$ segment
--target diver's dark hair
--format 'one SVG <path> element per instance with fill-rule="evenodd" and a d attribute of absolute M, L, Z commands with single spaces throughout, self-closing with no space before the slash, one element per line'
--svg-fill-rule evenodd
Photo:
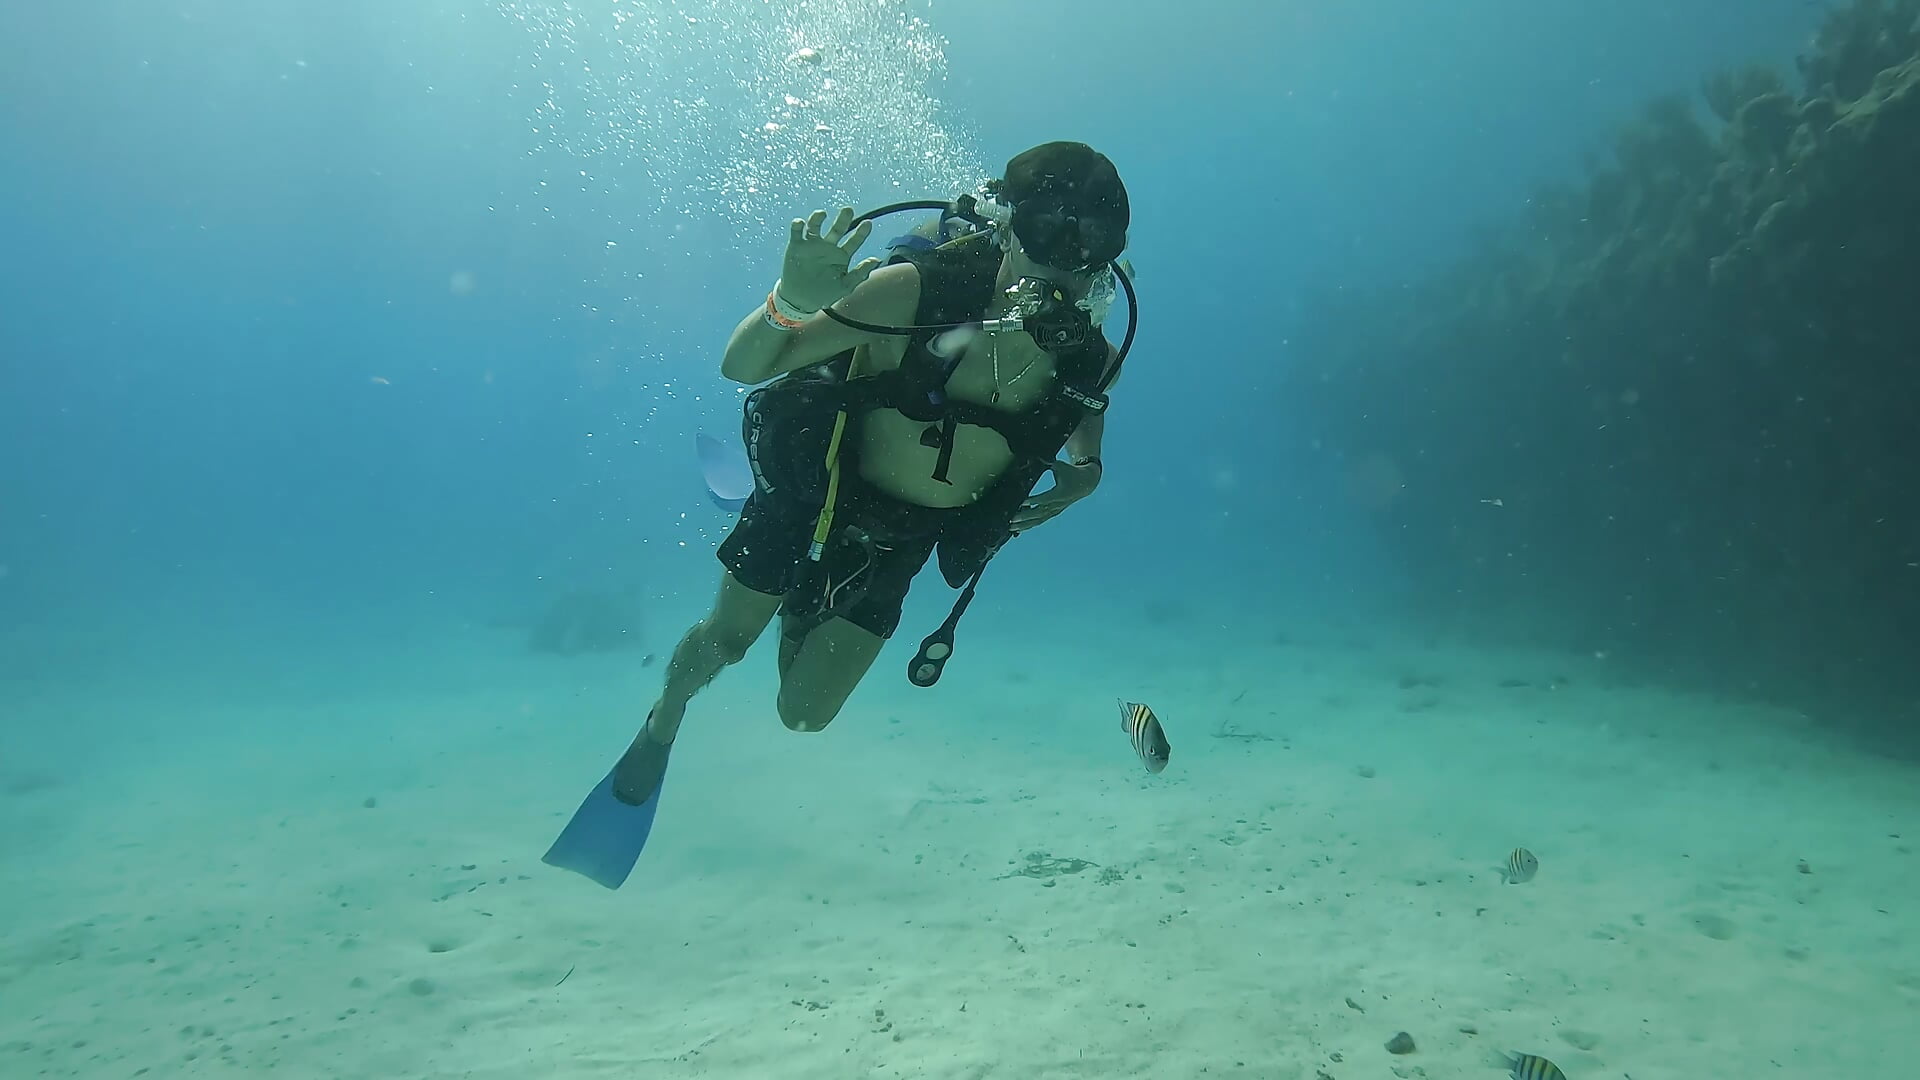
<path fill-rule="evenodd" d="M 1011 205 L 1036 196 L 1049 195 L 1060 199 L 1084 216 L 1101 218 L 1124 231 L 1130 223 L 1130 206 L 1127 192 L 1111 160 L 1082 142 L 1054 141 L 1030 149 L 1010 159 L 998 188 L 999 200 Z"/>
<path fill-rule="evenodd" d="M 1013 229 L 1027 249 L 1069 249 L 1077 262 L 1104 263 L 1118 257 L 1125 247 L 1131 211 L 1127 191 L 1110 159 L 1081 142 L 1058 141 L 1042 144 L 1015 156 L 1007 165 L 1003 179 L 988 185 L 996 200 L 1013 208 Z"/>

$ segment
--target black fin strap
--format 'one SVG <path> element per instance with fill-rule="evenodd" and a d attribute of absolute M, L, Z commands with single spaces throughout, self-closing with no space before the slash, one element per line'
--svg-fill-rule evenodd
<path fill-rule="evenodd" d="M 925 688 L 933 686 L 939 680 L 947 662 L 952 656 L 957 624 L 974 597 L 979 580 L 985 569 L 984 564 L 970 579 L 957 600 L 948 617 L 938 629 L 924 639 L 918 652 L 908 665 L 908 678 L 914 685 Z"/>

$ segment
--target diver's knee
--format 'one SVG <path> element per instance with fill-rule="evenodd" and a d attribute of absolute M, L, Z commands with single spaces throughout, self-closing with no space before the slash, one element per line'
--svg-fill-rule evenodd
<path fill-rule="evenodd" d="M 783 723 L 789 730 L 805 733 L 816 733 L 824 730 L 832 721 L 839 711 L 835 708 L 827 708 L 816 702 L 802 700 L 799 696 L 783 691 L 777 699 L 777 710 Z"/>

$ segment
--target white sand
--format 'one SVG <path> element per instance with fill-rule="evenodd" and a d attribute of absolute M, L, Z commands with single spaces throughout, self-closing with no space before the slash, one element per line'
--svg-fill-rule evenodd
<path fill-rule="evenodd" d="M 1485 1059 L 1494 1047 L 1546 1053 L 1576 1080 L 1910 1075 L 1906 1035 L 1920 1000 L 1920 790 L 1913 767 L 1874 758 L 1784 714 L 1609 685 L 1607 667 L 1591 659 L 1446 653 L 1393 644 L 1379 631 L 1297 629 L 1286 644 L 1242 643 L 1198 625 L 1150 634 L 1116 614 L 1108 642 L 1055 633 L 1045 659 L 1015 656 L 989 610 L 936 690 L 911 688 L 899 672 L 923 627 L 913 621 L 827 736 L 789 735 L 773 717 L 768 645 L 695 702 L 650 847 L 627 887 L 611 894 L 537 859 L 622 744 L 659 675 L 628 657 L 562 660 L 521 656 L 511 635 L 483 632 L 437 643 L 414 692 L 284 705 L 264 686 L 222 703 L 203 692 L 47 689 L 12 703 L 0 806 L 0 1077 L 986 1077 L 1501 1078 Z M 1116 694 L 1156 705 L 1175 749 L 1170 770 L 1147 777 L 1119 733 Z M 1507 887 L 1494 869 L 1516 844 L 1540 856 L 1537 880 Z M 1052 879 L 1018 875 L 1032 854 L 1096 864 Z M 1382 1044 L 1404 1029 L 1419 1049 L 1396 1058 Z"/>

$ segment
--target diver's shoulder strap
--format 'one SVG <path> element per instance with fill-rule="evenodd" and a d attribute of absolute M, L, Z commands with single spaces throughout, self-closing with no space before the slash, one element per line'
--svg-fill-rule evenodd
<path fill-rule="evenodd" d="M 917 326 L 941 327 L 980 320 L 989 304 L 1000 263 L 1000 253 L 987 234 L 974 233 L 929 250 L 902 251 L 893 256 L 889 263 L 910 262 L 918 269 L 920 279 L 919 298 L 913 322 Z M 938 407 L 946 384 L 961 356 L 942 359 L 928 345 L 939 330 L 925 330 L 912 334 L 898 368 L 871 377 L 879 397 L 912 417 Z"/>
<path fill-rule="evenodd" d="M 1085 368 L 1099 372 L 1090 389 L 1084 389 L 1065 378 L 1056 383 L 1053 393 L 1087 413 L 1096 414 L 1104 413 L 1110 402 L 1107 392 L 1119 373 L 1120 363 L 1110 354 L 1100 357 L 1097 368 L 1092 353 L 1095 348 L 1106 354 L 1110 347 L 1104 336 L 1096 334 L 1089 343 L 1081 362 Z"/>
<path fill-rule="evenodd" d="M 973 233 L 930 250 L 901 252 L 890 261 L 914 263 L 920 274 L 920 295 L 914 325 L 931 326 L 976 321 L 982 317 L 990 301 L 1002 254 L 986 233 Z M 912 339 L 918 341 L 931 336 L 930 332 Z"/>

